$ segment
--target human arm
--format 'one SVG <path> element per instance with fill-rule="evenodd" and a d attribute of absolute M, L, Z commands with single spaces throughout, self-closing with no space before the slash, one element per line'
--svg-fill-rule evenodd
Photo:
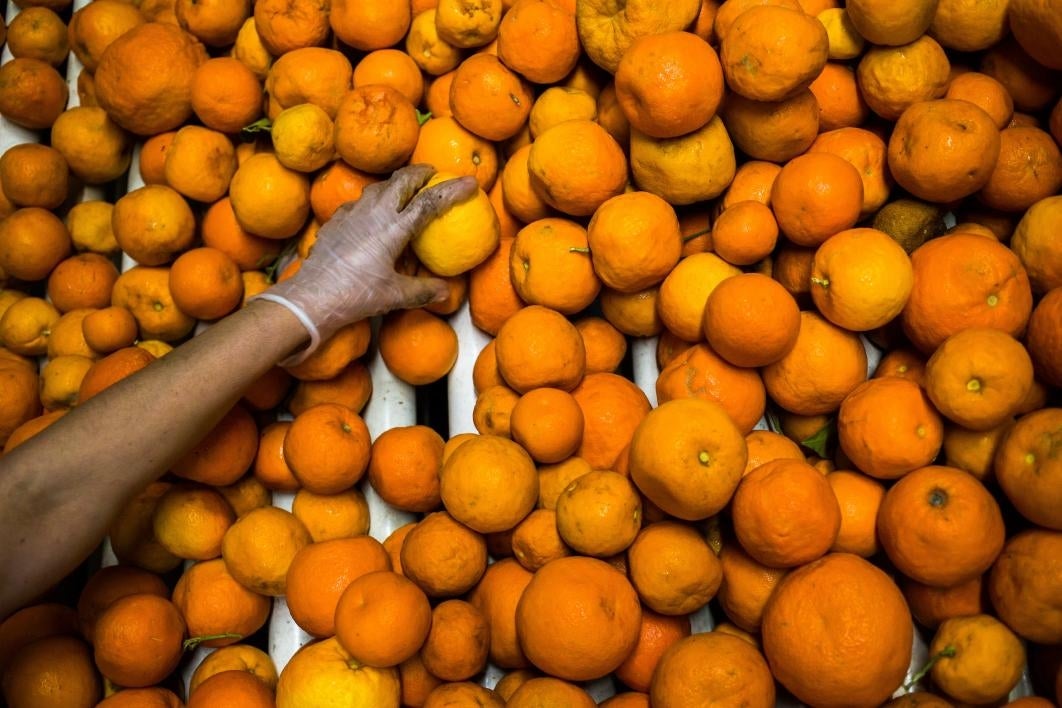
<path fill-rule="evenodd" d="M 411 236 L 436 213 L 474 192 L 474 180 L 453 180 L 412 197 L 427 181 L 433 170 L 419 166 L 398 171 L 391 180 L 368 187 L 361 200 L 344 206 L 320 231 L 317 244 L 297 275 L 269 290 L 287 304 L 258 298 L 144 369 L 103 391 L 0 459 L 0 586 L 0 619 L 66 575 L 97 546 L 116 513 L 128 499 L 161 474 L 209 432 L 254 381 L 309 340 L 306 321 L 325 339 L 342 325 L 393 309 L 421 305 L 444 294 L 442 281 L 406 277 L 395 272 L 393 262 Z"/>

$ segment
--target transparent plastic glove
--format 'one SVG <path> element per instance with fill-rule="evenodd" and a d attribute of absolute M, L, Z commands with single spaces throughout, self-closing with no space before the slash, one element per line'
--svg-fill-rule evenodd
<path fill-rule="evenodd" d="M 308 330 L 311 338 L 309 346 L 282 363 L 292 365 L 304 359 L 341 327 L 351 322 L 396 309 L 415 307 L 447 298 L 447 285 L 442 279 L 413 277 L 397 273 L 394 268 L 395 261 L 410 239 L 433 218 L 451 206 L 475 194 L 478 182 L 471 177 L 448 180 L 417 194 L 436 171 L 429 165 L 414 165 L 397 170 L 390 179 L 366 187 L 360 199 L 343 205 L 320 229 L 311 252 L 294 276 L 273 286 L 255 298 L 276 302 L 288 308 Z"/>

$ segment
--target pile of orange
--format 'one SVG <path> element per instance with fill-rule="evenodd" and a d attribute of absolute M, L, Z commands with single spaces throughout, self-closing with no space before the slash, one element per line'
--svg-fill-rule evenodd
<path fill-rule="evenodd" d="M 0 621 L 0 690 L 11 708 L 30 706 L 410 706 L 593 706 L 607 677 L 606 707 L 771 706 L 790 696 L 809 706 L 1001 705 L 1031 686 L 1022 708 L 1062 703 L 1062 1 L 967 2 L 963 0 L 230 0 L 20 0 L 3 35 L 11 56 L 0 73 L 0 443 L 5 454 L 78 406 L 296 271 L 334 211 L 403 164 L 431 163 L 438 177 L 473 175 L 481 190 L 430 223 L 395 264 L 399 272 L 447 278 L 447 301 L 347 325 L 302 364 L 270 370 L 168 474 L 135 497 L 112 523 L 109 541 L 119 564 L 68 582 Z M 371 433 L 360 414 L 374 393 L 367 358 L 372 350 L 399 380 L 425 387 L 448 375 L 463 345 L 448 318 L 464 308 L 490 342 L 473 356 L 474 432 L 446 438 L 428 424 Z M 277 597 L 312 641 L 276 665 L 263 637 Z M 633 383 L 632 342 L 655 337 L 659 376 Z M 415 521 L 382 535 L 365 496 L 368 490 Z M 909 666 L 917 642 L 929 648 L 925 666 Z M 273 492 L 293 495 L 290 511 L 271 505 Z M 191 647 L 212 649 L 192 673 Z M 484 686 L 488 664 L 504 675 Z"/>

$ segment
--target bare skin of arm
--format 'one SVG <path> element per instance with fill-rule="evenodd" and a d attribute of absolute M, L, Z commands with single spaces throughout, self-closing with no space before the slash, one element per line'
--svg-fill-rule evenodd
<path fill-rule="evenodd" d="M 395 273 L 394 261 L 411 236 L 434 216 L 475 192 L 476 182 L 470 178 L 447 181 L 420 192 L 434 171 L 428 166 L 412 166 L 399 171 L 389 180 L 367 187 L 361 199 L 343 206 L 320 230 L 317 243 L 296 276 L 269 289 L 270 299 L 255 300 L 158 360 L 78 406 L 0 459 L 0 621 L 63 578 L 97 547 L 120 508 L 201 440 L 260 376 L 313 339 L 326 339 L 342 325 L 399 308 L 418 306 L 445 297 L 446 283 L 435 279 L 415 278 Z"/>

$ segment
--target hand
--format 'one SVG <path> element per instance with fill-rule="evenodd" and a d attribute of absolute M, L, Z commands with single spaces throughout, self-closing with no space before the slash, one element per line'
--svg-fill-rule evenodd
<path fill-rule="evenodd" d="M 436 170 L 429 165 L 414 165 L 397 170 L 390 179 L 366 187 L 360 199 L 345 204 L 321 227 L 310 254 L 294 276 L 272 287 L 258 297 L 280 303 L 293 311 L 311 334 L 311 345 L 299 354 L 300 359 L 310 354 L 317 345 L 348 323 L 395 309 L 415 307 L 447 298 L 447 286 L 441 279 L 413 277 L 397 273 L 394 268 L 395 261 L 413 235 L 443 211 L 476 194 L 477 182 L 471 177 L 448 180 L 420 192 Z"/>

